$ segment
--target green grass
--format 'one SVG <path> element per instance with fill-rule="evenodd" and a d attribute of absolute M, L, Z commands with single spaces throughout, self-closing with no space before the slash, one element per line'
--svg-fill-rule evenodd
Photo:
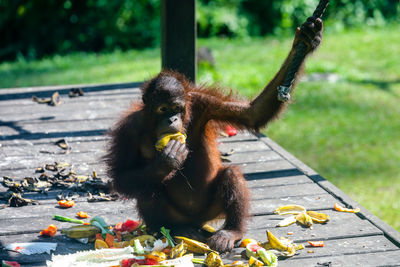
<path fill-rule="evenodd" d="M 348 32 L 327 34 L 321 47 L 307 62 L 307 74 L 315 72 L 331 72 L 339 75 L 341 79 L 338 83 L 316 82 L 300 82 L 294 96 L 294 102 L 280 120 L 272 123 L 265 132 L 274 140 L 318 172 L 375 214 L 400 231 L 400 45 L 400 35 L 395 34 L 399 28 L 389 27 L 384 29 L 353 30 Z M 28 62 L 21 60 L 17 62 L 0 64 L 0 87 L 10 87 L 83 83 L 100 83 L 138 81 L 146 79 L 160 70 L 159 49 L 150 49 L 143 51 L 115 52 L 108 54 L 74 54 L 66 56 L 57 56 L 38 61 Z M 199 41 L 200 45 L 212 47 L 216 62 L 215 68 L 201 67 L 199 71 L 199 82 L 215 82 L 233 88 L 250 97 L 254 96 L 277 71 L 289 49 L 292 38 L 270 38 L 230 40 L 211 39 Z"/>

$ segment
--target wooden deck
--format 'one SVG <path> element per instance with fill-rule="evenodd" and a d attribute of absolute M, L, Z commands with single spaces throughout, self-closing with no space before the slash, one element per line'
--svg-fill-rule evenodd
<path fill-rule="evenodd" d="M 277 236 L 285 236 L 297 242 L 305 242 L 309 240 L 325 240 L 325 248 L 306 248 L 290 259 L 280 260 L 279 266 L 400 266 L 400 234 L 356 203 L 341 191 L 279 146 L 267 137 L 242 134 L 231 138 L 221 138 L 220 150 L 224 152 L 234 149 L 235 153 L 229 156 L 230 164 L 240 165 L 247 178 L 252 193 L 251 218 L 246 236 L 262 241 L 266 239 L 266 230 L 270 230 Z M 100 159 L 104 152 L 107 138 L 104 134 L 133 99 L 140 97 L 136 83 L 115 85 L 83 86 L 84 96 L 73 98 L 68 97 L 69 87 L 49 87 L 0 90 L 0 177 L 7 176 L 22 178 L 35 175 L 35 168 L 47 163 L 60 162 L 67 162 L 75 166 L 76 173 L 86 175 L 95 170 L 100 177 L 105 177 L 105 169 Z M 70 209 L 57 209 L 55 194 L 42 195 L 29 193 L 27 197 L 39 199 L 40 205 L 15 208 L 7 207 L 0 209 L 0 247 L 15 242 L 44 241 L 37 235 L 41 230 L 53 222 L 52 215 L 57 214 L 73 217 L 77 211 L 83 210 L 91 214 L 104 216 L 109 224 L 137 217 L 132 201 L 126 201 L 87 203 L 86 198 L 78 199 L 77 205 Z M 287 204 L 303 204 L 307 209 L 322 211 L 330 215 L 331 219 L 326 225 L 316 224 L 310 229 L 294 225 L 282 228 L 275 228 L 276 223 L 282 217 L 272 214 L 275 207 Z M 26 256 L 16 253 L 0 249 L 0 259 L 15 260 L 28 266 L 43 266 L 50 256 L 46 254 Z M 64 254 L 86 249 L 93 249 L 93 244 L 85 245 L 69 239 L 58 233 L 54 238 L 46 239 L 58 242 L 56 254 Z M 48 97 L 55 91 L 60 92 L 63 103 L 55 107 L 33 102 L 31 96 Z M 335 202 L 361 208 L 361 212 L 357 214 L 336 212 L 332 209 Z M 60 138 L 65 138 L 73 149 L 68 155 L 53 143 Z M 68 223 L 55 222 L 59 228 L 68 227 Z M 0 193 L 7 189 L 0 185 Z M 294 232 L 289 237 L 288 232 Z"/>

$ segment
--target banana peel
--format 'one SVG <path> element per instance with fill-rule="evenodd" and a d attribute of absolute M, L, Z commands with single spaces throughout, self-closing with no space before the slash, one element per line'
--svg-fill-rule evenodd
<path fill-rule="evenodd" d="M 320 213 L 315 211 L 308 211 L 305 213 L 311 217 L 313 222 L 321 223 L 325 223 L 330 220 L 330 216 L 324 213 Z"/>
<path fill-rule="evenodd" d="M 288 226 L 296 222 L 297 220 L 296 221 L 296 216 L 294 215 L 291 216 L 286 218 L 279 222 L 276 226 L 279 227 L 283 227 Z"/>
<path fill-rule="evenodd" d="M 155 146 L 156 150 L 159 151 L 163 150 L 168 143 L 171 139 L 174 140 L 180 141 L 183 144 L 185 144 L 186 140 L 186 135 L 181 133 L 182 132 L 176 132 L 178 133 L 170 134 L 165 134 L 160 137 Z"/>
<path fill-rule="evenodd" d="M 205 260 L 205 265 L 208 267 L 223 267 L 224 265 L 220 256 L 217 252 L 213 251 L 208 254 Z"/>
<path fill-rule="evenodd" d="M 304 206 L 298 205 L 286 205 L 284 206 L 279 206 L 276 210 L 275 208 L 274 213 L 278 215 L 297 214 L 306 212 L 306 208 Z"/>
<path fill-rule="evenodd" d="M 260 245 L 265 249 L 268 250 L 274 249 L 272 250 L 277 250 L 281 252 L 283 256 L 287 257 L 291 257 L 295 254 L 296 250 L 296 246 L 292 241 L 288 240 L 288 239 L 284 242 L 280 240 L 276 237 L 269 231 L 267 229 L 267 235 L 268 241 Z"/>
<path fill-rule="evenodd" d="M 282 227 L 290 225 L 297 222 L 307 227 L 312 226 L 313 222 L 321 223 L 325 223 L 331 219 L 328 214 L 321 213 L 314 211 L 307 211 L 305 207 L 300 205 L 286 205 L 284 206 L 280 206 L 273 212 L 278 215 L 284 215 L 291 214 L 295 215 L 284 219 L 275 226 Z M 336 210 L 336 204 L 335 207 Z"/>
<path fill-rule="evenodd" d="M 184 237 L 180 236 L 174 236 L 175 239 L 182 242 L 186 245 L 187 250 L 192 252 L 195 253 L 202 254 L 209 253 L 213 251 L 208 245 L 198 241 Z"/>
<path fill-rule="evenodd" d="M 296 221 L 303 225 L 303 226 L 310 227 L 312 226 L 313 222 L 312 218 L 306 213 L 301 213 L 295 216 Z"/>
<path fill-rule="evenodd" d="M 182 240 L 181 243 L 172 248 L 169 255 L 171 259 L 182 257 L 186 252 L 187 250 L 185 243 Z"/>
<path fill-rule="evenodd" d="M 248 263 L 249 263 L 250 266 L 264 266 L 264 263 L 256 258 L 252 256 L 251 256 Z"/>

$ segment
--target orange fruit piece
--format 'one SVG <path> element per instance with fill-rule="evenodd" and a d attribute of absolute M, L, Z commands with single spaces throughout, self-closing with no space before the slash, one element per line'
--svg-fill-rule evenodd
<path fill-rule="evenodd" d="M 84 218 L 88 218 L 89 217 L 87 213 L 82 211 L 80 211 L 76 213 L 77 217 L 84 219 Z"/>
<path fill-rule="evenodd" d="M 245 247 L 249 244 L 252 243 L 258 244 L 258 241 L 254 239 L 250 238 L 247 238 L 243 240 L 242 241 L 240 245 L 240 247 Z"/>

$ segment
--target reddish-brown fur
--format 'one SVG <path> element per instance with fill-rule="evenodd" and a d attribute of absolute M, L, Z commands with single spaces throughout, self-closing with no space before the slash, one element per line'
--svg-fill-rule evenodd
<path fill-rule="evenodd" d="M 220 251 L 229 251 L 237 240 L 241 238 L 245 230 L 245 224 L 249 209 L 249 195 L 243 175 L 237 167 L 222 165 L 216 139 L 227 123 L 237 128 L 257 131 L 278 115 L 284 108 L 286 104 L 277 100 L 277 88 L 282 82 L 295 51 L 293 47 L 291 52 L 279 71 L 258 97 L 250 102 L 241 100 L 230 94 L 224 94 L 217 88 L 197 86 L 188 81 L 183 75 L 174 72 L 164 71 L 142 86 L 143 102 L 134 103 L 111 133 L 112 138 L 106 159 L 115 190 L 125 195 L 136 199 L 139 213 L 151 230 L 158 230 L 162 226 L 170 228 L 177 234 L 190 235 L 200 239 L 199 227 L 223 213 L 227 217 L 223 228 L 207 239 L 211 247 Z M 165 151 L 157 152 L 154 147 L 157 140 L 161 120 L 155 110 L 161 103 L 167 103 L 180 99 L 185 103 L 184 110 L 173 115 L 183 122 L 180 131 L 187 133 L 187 141 L 185 146 L 177 142 L 169 147 L 179 147 L 169 154 Z M 309 20 L 305 30 L 298 31 L 294 43 L 302 40 L 307 43 L 309 53 L 319 45 L 322 26 L 322 21 Z"/>

